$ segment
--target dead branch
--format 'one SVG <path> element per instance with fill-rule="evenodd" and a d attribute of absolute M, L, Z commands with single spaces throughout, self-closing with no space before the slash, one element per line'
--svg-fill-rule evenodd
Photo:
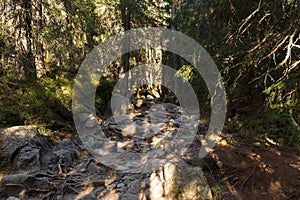
<path fill-rule="evenodd" d="M 262 58 L 258 63 L 259 64 L 264 60 L 277 52 L 282 45 L 289 39 L 289 43 L 287 46 L 287 50 L 286 55 L 284 60 L 279 63 L 276 67 L 271 69 L 264 73 L 260 76 L 255 78 L 248 83 L 251 83 L 262 78 L 263 77 L 267 76 L 267 74 L 269 74 L 274 71 L 276 71 L 280 68 L 286 64 L 291 56 L 291 51 L 294 37 L 298 30 L 296 28 L 293 33 L 290 35 L 285 36 L 285 38 L 277 45 L 275 45 L 275 46 L 271 52 L 267 55 Z M 297 61 L 295 66 L 293 63 L 293 68 L 297 66 L 299 64 Z"/>
<path fill-rule="evenodd" d="M 245 24 L 251 20 L 256 14 L 257 13 L 259 12 L 261 8 L 262 0 L 260 0 L 260 1 L 257 8 L 246 18 L 244 19 L 238 29 L 231 35 L 229 37 L 226 42 L 226 43 L 230 41 L 233 37 L 234 35 L 238 36 L 243 34 L 250 26 L 252 24 L 247 25 L 244 29 Z"/>
<path fill-rule="evenodd" d="M 244 181 L 241 186 L 240 189 L 244 188 L 243 187 L 249 179 L 255 172 L 257 167 L 257 165 L 256 165 L 253 170 L 249 175 Z"/>

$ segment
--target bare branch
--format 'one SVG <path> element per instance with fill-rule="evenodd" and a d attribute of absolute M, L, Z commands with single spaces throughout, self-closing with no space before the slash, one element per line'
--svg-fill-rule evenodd
<path fill-rule="evenodd" d="M 289 36 L 289 43 L 287 47 L 287 52 L 285 58 L 275 69 L 277 69 L 281 67 L 282 66 L 287 63 L 287 62 L 291 56 L 291 51 L 294 37 L 296 33 L 297 29 L 296 29 L 293 34 Z"/>
<path fill-rule="evenodd" d="M 247 25 L 248 26 L 244 28 L 245 24 L 251 20 L 261 9 L 262 0 L 260 0 L 260 1 L 257 8 L 246 18 L 244 19 L 239 27 L 235 32 L 235 33 L 232 34 L 225 37 L 229 37 L 228 38 L 226 41 L 226 43 L 230 41 L 233 37 L 234 35 L 238 36 L 243 34 L 251 25 L 253 22 L 251 24 Z"/>
<path fill-rule="evenodd" d="M 256 13 L 259 12 L 260 8 L 261 10 L 261 6 L 262 0 L 260 0 L 260 1 L 256 10 L 251 13 L 248 17 L 244 19 L 237 32 L 238 32 L 237 36 L 238 35 L 240 35 L 239 33 L 240 33 L 243 32 L 241 33 L 245 32 L 245 31 L 247 28 L 242 31 L 241 31 L 244 26 L 247 22 L 249 22 L 250 19 L 254 16 L 255 16 Z M 248 25 L 247 27 L 249 27 Z"/>

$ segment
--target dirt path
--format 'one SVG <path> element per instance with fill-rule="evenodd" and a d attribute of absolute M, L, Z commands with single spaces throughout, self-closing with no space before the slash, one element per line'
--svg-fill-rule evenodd
<path fill-rule="evenodd" d="M 287 147 L 277 148 L 270 146 L 254 146 L 255 141 L 251 138 L 244 136 L 235 136 L 230 139 L 221 141 L 215 148 L 214 152 L 205 158 L 201 160 L 195 156 L 200 146 L 196 143 L 192 145 L 190 154 L 186 159 L 189 163 L 195 166 L 202 166 L 205 174 L 208 179 L 214 193 L 220 199 L 238 199 L 257 200 L 261 199 L 268 200 L 281 200 L 285 199 L 296 200 L 300 199 L 300 151 Z"/>

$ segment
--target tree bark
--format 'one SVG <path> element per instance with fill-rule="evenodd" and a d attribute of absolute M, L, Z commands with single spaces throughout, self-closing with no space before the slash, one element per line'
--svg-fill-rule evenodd
<path fill-rule="evenodd" d="M 121 57 L 121 66 L 119 76 L 119 78 L 124 78 L 125 80 L 124 91 L 126 91 L 127 93 L 128 87 L 128 72 L 130 68 L 129 57 L 130 59 L 130 53 L 127 51 L 129 50 L 129 46 L 128 42 L 130 41 L 124 41 L 122 48 L 122 52 L 127 52 L 129 53 L 123 53 Z M 123 31 L 127 31 L 130 30 L 130 16 L 131 14 L 127 4 L 128 3 L 127 0 L 121 0 L 121 13 L 122 27 Z"/>
<path fill-rule="evenodd" d="M 25 22 L 24 27 L 25 31 L 26 43 L 26 48 L 25 53 L 26 59 L 23 60 L 25 61 L 23 65 L 23 66 L 25 74 L 25 78 L 28 79 L 36 78 L 36 73 L 35 60 L 33 52 L 33 47 L 32 42 L 33 38 L 32 23 L 32 1 L 30 0 L 23 0 L 22 3 L 22 7 L 24 11 Z"/>
<path fill-rule="evenodd" d="M 41 37 L 40 38 L 40 34 L 43 28 L 43 7 L 42 0 L 39 0 L 37 3 L 36 7 L 38 8 L 37 25 L 37 33 L 35 39 L 35 49 L 36 47 L 35 61 L 37 77 L 39 78 L 44 75 L 46 74 L 46 72 L 44 60 L 44 49 Z"/>

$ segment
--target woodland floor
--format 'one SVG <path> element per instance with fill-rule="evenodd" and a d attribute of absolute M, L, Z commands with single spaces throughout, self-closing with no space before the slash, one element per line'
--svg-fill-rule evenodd
<path fill-rule="evenodd" d="M 215 195 L 220 199 L 238 199 L 257 200 L 261 199 L 268 200 L 281 200 L 283 199 L 300 200 L 300 151 L 287 147 L 283 147 L 259 146 L 253 145 L 256 141 L 248 136 L 240 135 L 235 135 L 227 138 L 215 146 L 214 151 L 203 159 L 200 159 L 196 157 L 200 145 L 195 143 L 191 147 L 190 152 L 186 159 L 188 163 L 194 166 L 202 166 L 205 174 Z"/>

